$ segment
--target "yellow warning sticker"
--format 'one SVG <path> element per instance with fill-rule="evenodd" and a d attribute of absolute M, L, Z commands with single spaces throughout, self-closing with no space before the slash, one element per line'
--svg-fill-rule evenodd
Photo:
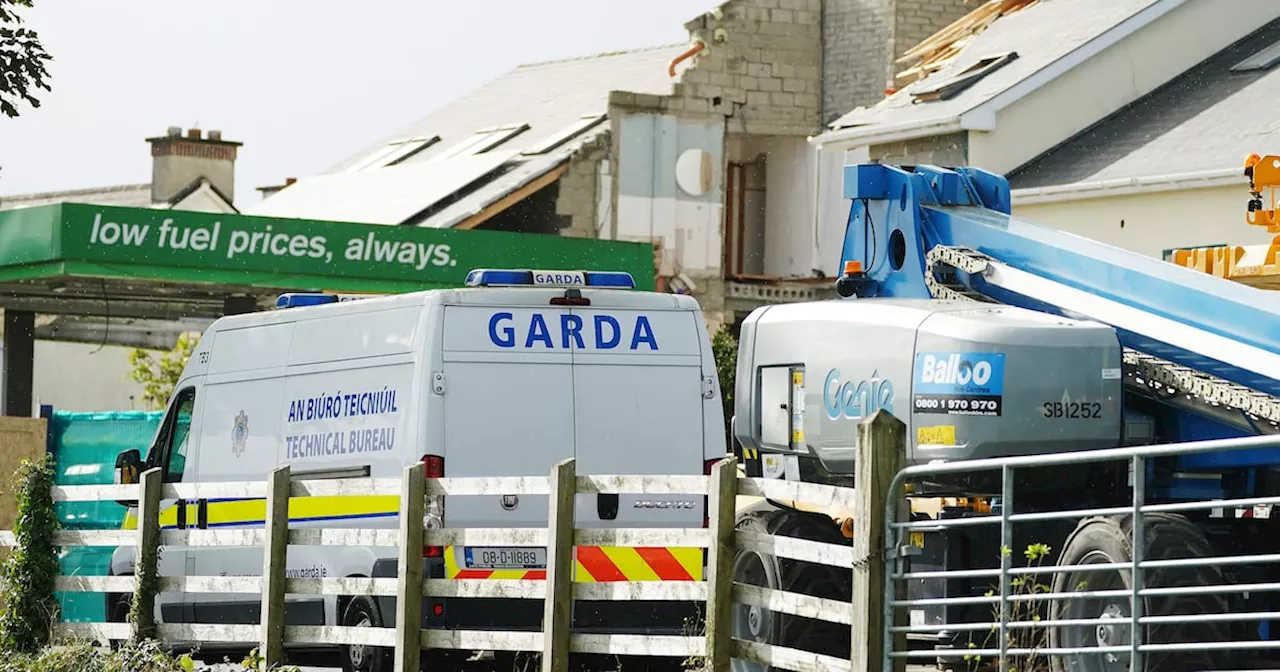
<path fill-rule="evenodd" d="M 792 379 L 793 385 L 803 385 L 803 377 L 804 375 L 802 371 L 792 371 Z"/>
<path fill-rule="evenodd" d="M 921 531 L 911 531 L 909 534 L 909 545 L 924 549 L 925 545 L 925 534 Z"/>
<path fill-rule="evenodd" d="M 917 428 L 917 444 L 954 446 L 952 445 L 956 445 L 956 435 L 955 426 L 951 425 L 943 425 L 945 426 L 921 427 Z"/>

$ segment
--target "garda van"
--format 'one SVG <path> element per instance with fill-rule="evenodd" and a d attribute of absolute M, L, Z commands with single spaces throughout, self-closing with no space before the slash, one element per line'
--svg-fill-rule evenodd
<path fill-rule="evenodd" d="M 352 300 L 325 294 L 289 294 L 279 297 L 276 310 L 221 318 L 208 328 L 188 361 L 145 461 L 135 449 L 117 459 L 117 478 L 128 483 L 138 471 L 160 467 L 166 482 L 262 482 L 277 465 L 290 465 L 293 479 L 398 478 L 405 467 L 421 461 L 429 477 L 545 476 L 556 462 L 573 456 L 579 474 L 702 474 L 726 452 L 722 409 L 711 346 L 697 302 L 689 296 L 636 291 L 630 274 L 577 271 L 474 270 L 463 288 Z M 698 548 L 577 548 L 575 581 L 702 580 L 704 556 Z M 577 527 L 698 527 L 705 524 L 702 496 L 578 495 Z M 547 521 L 547 496 L 448 496 L 428 504 L 428 527 L 541 528 Z M 545 548 L 424 548 L 426 576 L 432 578 L 544 579 Z M 423 627 L 540 630 L 542 600 L 425 599 Z M 577 630 L 681 634 L 697 604 L 628 602 L 576 603 L 574 624 Z M 392 577 L 396 572 L 396 548 L 291 546 L 286 571 L 290 578 Z M 397 527 L 398 497 L 294 497 L 289 512 L 291 527 Z M 286 624 L 394 627 L 394 597 L 288 595 Z M 156 599 L 159 623 L 257 624 L 259 595 L 165 592 Z M 164 547 L 159 560 L 160 576 L 261 576 L 261 547 Z M 162 528 L 253 528 L 265 520 L 263 499 L 162 501 Z M 385 657 L 344 645 L 339 652 L 345 669 L 380 669 Z M 112 559 L 112 574 L 132 574 L 135 549 L 120 548 Z M 125 620 L 127 596 L 108 596 L 112 619 Z M 125 527 L 137 527 L 133 510 Z"/>

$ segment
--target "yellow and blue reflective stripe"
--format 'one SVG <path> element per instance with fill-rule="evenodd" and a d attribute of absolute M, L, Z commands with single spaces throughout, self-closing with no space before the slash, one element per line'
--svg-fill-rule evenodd
<path fill-rule="evenodd" d="M 648 581 L 698 581 L 703 579 L 703 549 L 697 548 L 576 547 L 574 582 Z M 355 521 L 394 517 L 399 514 L 399 496 L 382 496 L 292 497 L 289 502 L 289 523 Z M 224 498 L 207 500 L 207 527 L 212 528 L 251 527 L 265 525 L 266 498 Z M 545 579 L 545 570 L 477 570 L 458 567 L 452 546 L 445 550 L 446 576 L 451 579 L 474 578 L 501 579 Z M 175 503 L 160 512 L 160 529 L 177 529 L 179 506 Z M 198 504 L 186 502 L 186 527 L 191 528 L 197 526 Z M 131 511 L 126 514 L 123 529 L 137 529 L 137 515 Z"/>
<path fill-rule="evenodd" d="M 354 521 L 398 516 L 399 496 L 347 496 L 290 498 L 289 519 L 291 523 Z M 265 524 L 266 498 L 227 498 L 207 500 L 207 527 L 214 528 L 259 526 Z M 179 508 L 176 503 L 160 511 L 159 521 L 161 529 L 177 529 Z M 186 502 L 186 527 L 195 527 L 199 510 L 197 503 Z M 136 513 L 130 510 L 127 514 L 122 529 L 136 529 L 137 523 Z"/>

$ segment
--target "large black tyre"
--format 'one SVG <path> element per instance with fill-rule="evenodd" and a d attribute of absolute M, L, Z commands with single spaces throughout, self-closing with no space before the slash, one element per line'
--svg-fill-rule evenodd
<path fill-rule="evenodd" d="M 392 650 L 381 647 L 350 645 L 340 645 L 340 659 L 341 667 L 344 672 L 391 672 L 394 663 Z M 340 625 L 350 627 L 383 627 L 384 623 L 379 610 L 371 598 L 361 596 L 352 598 L 347 604 L 340 618 Z"/>
<path fill-rule="evenodd" d="M 1058 566 L 1132 562 L 1132 520 L 1130 516 L 1086 518 L 1066 540 Z M 1145 560 L 1213 557 L 1216 553 L 1201 529 L 1182 515 L 1154 513 L 1143 516 Z M 1228 651 L 1145 652 L 1141 672 L 1183 672 L 1232 669 L 1233 654 Z M 1233 625 L 1211 621 L 1184 623 L 1162 623 L 1145 626 L 1144 644 L 1233 641 Z M 1150 596 L 1143 600 L 1144 616 L 1200 615 L 1230 612 L 1229 604 L 1224 594 Z M 1129 625 L 1111 626 L 1065 626 L 1050 628 L 1049 639 L 1052 648 L 1129 645 L 1130 637 Z M 1056 600 L 1052 606 L 1052 619 L 1129 617 L 1133 606 L 1127 597 Z M 1217 566 L 1151 568 L 1144 571 L 1144 587 L 1160 588 L 1226 584 L 1224 576 Z M 1133 588 L 1130 571 L 1095 571 L 1056 573 L 1052 588 L 1055 593 Z M 1105 672 L 1130 669 L 1129 653 L 1106 655 L 1053 656 L 1055 672 Z"/>
<path fill-rule="evenodd" d="M 848 658 L 851 631 L 848 626 L 772 612 L 766 609 L 734 604 L 734 638 L 810 651 L 839 658 Z M 848 602 L 851 592 L 849 573 L 835 568 L 801 562 L 739 548 L 735 555 L 733 570 L 734 582 Z M 844 545 L 849 543 L 830 519 L 822 515 L 793 510 L 758 507 L 739 514 L 736 530 Z M 732 668 L 737 672 L 771 671 L 768 666 L 735 659 Z"/>

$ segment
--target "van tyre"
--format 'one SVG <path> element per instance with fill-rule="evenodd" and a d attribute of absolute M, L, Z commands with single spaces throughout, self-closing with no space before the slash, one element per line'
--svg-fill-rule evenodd
<path fill-rule="evenodd" d="M 1132 561 L 1132 518 L 1126 516 L 1086 518 L 1066 540 L 1058 566 Z M 1184 516 L 1154 512 L 1143 517 L 1146 560 L 1158 560 L 1213 557 L 1217 554 L 1201 529 Z M 1190 651 L 1146 652 L 1142 668 L 1131 672 L 1182 672 L 1234 669 L 1232 651 Z M 1202 620 L 1188 623 L 1162 623 L 1145 626 L 1143 642 L 1149 644 L 1233 641 L 1233 624 Z M 1202 615 L 1228 613 L 1231 609 L 1226 595 L 1220 594 L 1151 596 L 1143 600 L 1144 616 Z M 1127 623 L 1113 626 L 1065 626 L 1049 629 L 1050 648 L 1129 645 L 1130 631 Z M 1052 607 L 1052 619 L 1128 617 L 1133 613 L 1129 598 L 1087 598 L 1055 601 Z M 1150 588 L 1163 588 L 1227 584 L 1222 571 L 1215 566 L 1146 569 L 1143 584 Z M 1093 571 L 1056 573 L 1052 588 L 1054 593 L 1087 590 L 1132 589 L 1130 572 Z M 1055 672 L 1105 672 L 1129 669 L 1129 654 L 1053 656 Z"/>
<path fill-rule="evenodd" d="M 345 672 L 391 672 L 393 668 L 393 652 L 381 647 L 353 645 L 341 645 L 340 650 L 341 669 Z M 377 607 L 369 597 L 354 597 L 348 602 L 341 618 L 340 625 L 348 627 L 384 627 L 384 622 Z"/>
<path fill-rule="evenodd" d="M 804 650 L 844 659 L 848 658 L 851 632 L 849 626 L 804 618 L 735 603 L 732 630 L 734 638 Z M 781 558 L 740 548 L 735 555 L 733 565 L 734 582 L 848 602 L 852 593 L 848 573 L 834 568 Z M 821 515 L 787 509 L 769 509 L 759 508 L 741 513 L 736 524 L 736 530 L 778 536 L 785 536 L 841 545 L 849 544 L 830 519 Z M 736 672 L 772 671 L 769 666 L 734 658 L 732 669 Z"/>
<path fill-rule="evenodd" d="M 106 601 L 106 614 L 107 622 L 112 623 L 128 623 L 132 602 L 132 595 L 126 594 L 109 594 Z M 125 640 L 110 640 L 107 645 L 113 649 L 119 649 Z"/>

